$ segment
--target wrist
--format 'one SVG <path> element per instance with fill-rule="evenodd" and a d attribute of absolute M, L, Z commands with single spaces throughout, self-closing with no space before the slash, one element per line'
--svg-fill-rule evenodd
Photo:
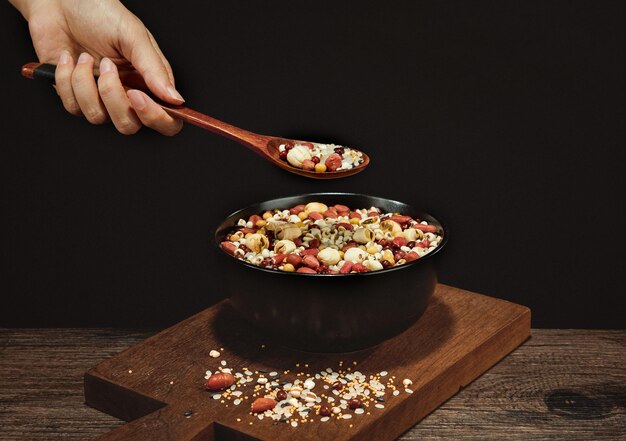
<path fill-rule="evenodd" d="M 8 0 L 22 15 L 28 22 L 35 11 L 42 7 L 59 2 L 56 0 Z"/>

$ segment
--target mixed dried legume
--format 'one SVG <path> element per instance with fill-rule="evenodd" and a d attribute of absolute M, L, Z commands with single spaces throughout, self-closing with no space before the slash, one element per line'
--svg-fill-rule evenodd
<path fill-rule="evenodd" d="M 289 141 L 279 145 L 279 157 L 293 166 L 305 170 L 320 173 L 347 170 L 352 169 L 364 162 L 363 153 L 357 150 L 332 144 L 325 144 L 306 142 L 293 142 Z"/>
<path fill-rule="evenodd" d="M 381 270 L 404 264 L 418 259 L 432 251 L 441 243 L 442 235 L 436 226 L 419 219 L 397 213 L 383 213 L 379 208 L 353 209 L 343 205 L 328 206 L 318 201 L 281 210 L 267 211 L 259 215 L 255 214 L 246 219 L 240 219 L 233 230 L 220 245 L 228 254 L 257 266 L 283 271 L 316 274 L 345 274 Z"/>
<path fill-rule="evenodd" d="M 250 424 L 253 424 L 253 418 L 260 420 L 267 419 L 276 423 L 281 422 L 296 427 L 301 424 L 317 421 L 321 422 L 347 420 L 359 415 L 369 415 L 373 412 L 385 409 L 385 403 L 402 392 L 410 395 L 413 391 L 405 388 L 407 384 L 412 384 L 411 380 L 405 379 L 399 385 L 396 377 L 385 371 L 376 372 L 368 375 L 357 370 L 357 362 L 345 363 L 341 360 L 335 369 L 329 367 L 318 372 L 310 372 L 308 364 L 296 363 L 294 370 L 273 371 L 244 367 L 237 371 L 229 367 L 219 366 L 213 371 L 209 370 L 205 373 L 205 387 L 209 392 L 212 399 L 227 407 L 244 405 L 249 406 Z"/>

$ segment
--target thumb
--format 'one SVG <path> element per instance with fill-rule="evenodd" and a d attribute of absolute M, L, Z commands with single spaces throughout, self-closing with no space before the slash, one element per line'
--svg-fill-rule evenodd
<path fill-rule="evenodd" d="M 122 44 L 122 53 L 131 63 L 136 70 L 140 73 L 149 89 L 155 96 L 164 101 L 174 104 L 181 104 L 185 101 L 175 87 L 172 80 L 173 78 L 167 62 L 160 52 L 155 41 L 151 39 L 148 31 L 145 27 L 141 26 L 142 28 L 135 34 L 135 38 L 123 39 Z"/>

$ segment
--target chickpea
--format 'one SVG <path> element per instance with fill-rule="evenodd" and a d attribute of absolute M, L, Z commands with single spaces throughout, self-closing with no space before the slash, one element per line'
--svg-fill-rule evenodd
<path fill-rule="evenodd" d="M 357 218 L 351 218 L 350 221 L 350 223 L 354 225 L 358 225 L 360 222 L 361 221 Z"/>
<path fill-rule="evenodd" d="M 256 227 L 260 228 L 265 226 L 266 225 L 266 221 L 264 220 L 258 220 L 256 223 Z"/>
<path fill-rule="evenodd" d="M 270 211 L 266 211 L 262 216 L 264 220 L 266 220 L 272 217 L 272 213 Z"/>
<path fill-rule="evenodd" d="M 303 211 L 298 214 L 298 217 L 302 220 L 306 219 L 309 216 Z"/>
<path fill-rule="evenodd" d="M 318 173 L 322 173 L 326 172 L 327 168 L 325 164 L 321 163 L 317 163 L 315 166 L 315 172 Z"/>
<path fill-rule="evenodd" d="M 283 271 L 288 272 L 294 272 L 295 270 L 294 266 L 292 264 L 288 263 L 287 263 L 283 265 Z"/>

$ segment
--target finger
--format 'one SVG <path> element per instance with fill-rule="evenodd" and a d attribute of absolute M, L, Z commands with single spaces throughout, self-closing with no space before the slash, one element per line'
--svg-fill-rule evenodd
<path fill-rule="evenodd" d="M 108 115 L 106 109 L 99 96 L 98 90 L 93 72 L 94 59 L 88 53 L 82 53 L 79 58 L 71 78 L 71 84 L 77 101 L 84 116 L 93 124 L 104 124 L 108 119 Z"/>
<path fill-rule="evenodd" d="M 73 59 L 68 50 L 63 50 L 59 58 L 55 72 L 55 78 L 56 90 L 62 101 L 64 108 L 71 114 L 81 117 L 82 113 L 73 91 L 71 81 L 72 73 L 75 66 Z"/>
<path fill-rule="evenodd" d="M 144 93 L 137 90 L 128 90 L 127 95 L 138 117 L 144 125 L 153 129 L 164 135 L 171 136 L 179 133 L 183 126 L 183 121 L 172 117 L 168 114 L 157 104 Z"/>
<path fill-rule="evenodd" d="M 138 19 L 138 24 L 135 29 L 125 34 L 126 38 L 122 39 L 121 52 L 127 58 L 143 77 L 149 89 L 159 98 L 167 102 L 175 104 L 181 104 L 185 101 L 180 94 L 175 88 L 170 78 L 168 68 L 161 58 L 159 53 L 152 44 L 149 33 L 142 23 Z"/>
<path fill-rule="evenodd" d="M 148 30 L 148 35 L 151 43 L 158 54 L 167 71 L 170 82 L 175 86 L 175 80 L 171 66 L 155 40 L 153 35 Z"/>
<path fill-rule="evenodd" d="M 117 68 L 113 62 L 107 58 L 103 58 L 100 63 L 100 75 L 97 84 L 100 96 L 112 121 L 116 128 L 120 133 L 128 135 L 136 133 L 141 127 L 141 122 L 132 108 L 128 98 L 120 80 Z"/>

